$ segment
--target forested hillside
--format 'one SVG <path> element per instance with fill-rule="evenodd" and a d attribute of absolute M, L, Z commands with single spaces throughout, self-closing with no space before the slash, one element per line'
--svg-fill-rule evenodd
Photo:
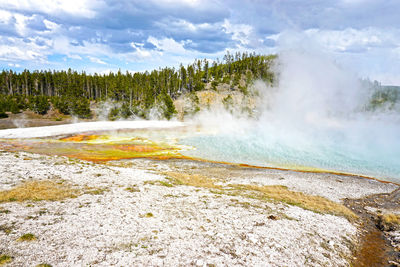
<path fill-rule="evenodd" d="M 398 86 L 382 86 L 378 84 L 375 89 L 373 94 L 372 97 L 370 105 L 370 109 L 375 110 L 379 109 L 394 110 L 399 110 L 400 94 L 400 87 Z"/>
<path fill-rule="evenodd" d="M 146 118 L 150 109 L 156 106 L 162 107 L 164 118 L 170 119 L 175 112 L 173 100 L 184 94 L 203 90 L 207 86 L 215 91 L 220 83 L 238 88 L 246 94 L 248 85 L 255 79 L 262 79 L 273 83 L 274 77 L 271 67 L 276 55 L 260 55 L 245 53 L 237 53 L 233 55 L 228 52 L 221 61 L 210 62 L 206 60 L 195 60 L 193 64 L 186 66 L 181 65 L 178 69 L 166 67 L 156 70 L 139 73 L 122 72 L 103 74 L 89 74 L 68 69 L 67 71 L 31 71 L 26 70 L 21 73 L 16 73 L 10 70 L 3 70 L 0 74 L 0 116 L 7 117 L 6 112 L 18 113 L 24 110 L 29 109 L 39 114 L 44 114 L 52 107 L 64 114 L 70 114 L 83 118 L 91 118 L 90 103 L 100 103 L 108 102 L 117 103 L 118 107 L 112 111 L 114 116 L 127 118 L 132 115 Z"/>

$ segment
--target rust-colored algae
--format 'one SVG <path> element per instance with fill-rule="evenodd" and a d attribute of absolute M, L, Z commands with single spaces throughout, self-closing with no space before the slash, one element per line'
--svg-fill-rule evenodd
<path fill-rule="evenodd" d="M 156 147 L 158 146 L 140 145 L 117 145 L 113 147 L 116 149 L 118 149 L 124 151 L 138 152 L 148 153 L 164 150 L 167 148 Z"/>
<path fill-rule="evenodd" d="M 96 135 L 92 135 L 78 134 L 80 135 L 76 135 L 68 137 L 63 138 L 59 139 L 62 141 L 69 142 L 78 142 L 94 140 L 98 138 L 98 136 Z"/>
<path fill-rule="evenodd" d="M 140 158 L 166 159 L 175 158 L 180 158 L 180 157 L 176 150 L 164 148 L 160 149 L 152 148 L 146 149 L 142 149 L 143 147 L 138 149 L 134 148 L 122 150 L 114 146 L 106 147 L 101 147 L 103 148 L 98 150 L 99 146 L 93 146 L 89 149 L 83 150 L 75 149 L 61 154 L 68 157 L 78 158 L 84 160 L 95 162 L 102 162 L 106 161 L 127 159 Z"/>
<path fill-rule="evenodd" d="M 362 238 L 359 250 L 356 253 L 354 261 L 354 266 L 367 267 L 372 266 L 376 267 L 381 266 L 385 266 L 387 263 L 387 257 L 385 249 L 385 244 L 386 242 L 383 237 L 383 233 L 377 229 L 372 227 Z"/>

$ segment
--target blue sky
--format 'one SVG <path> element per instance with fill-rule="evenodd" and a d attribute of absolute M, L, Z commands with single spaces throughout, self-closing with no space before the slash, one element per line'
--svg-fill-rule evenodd
<path fill-rule="evenodd" d="M 127 71 L 144 71 L 166 66 L 178 66 L 181 62 L 185 64 L 191 63 L 196 58 L 221 59 L 226 51 L 254 51 L 258 53 L 277 53 L 287 49 L 312 48 L 328 55 L 337 62 L 360 76 L 378 80 L 385 84 L 400 84 L 400 0 L 274 0 L 253 1 L 237 0 L 226 1 L 210 0 L 149 0 L 145 1 L 131 0 L 0 0 L 0 68 L 5 69 L 65 69 L 69 68 L 101 73 L 118 70 Z"/>

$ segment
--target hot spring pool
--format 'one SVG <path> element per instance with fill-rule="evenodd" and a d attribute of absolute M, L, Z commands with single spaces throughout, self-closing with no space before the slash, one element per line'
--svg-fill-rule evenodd
<path fill-rule="evenodd" d="M 362 138 L 341 131 L 317 134 L 314 132 L 310 134 L 293 131 L 282 132 L 271 128 L 262 131 L 255 129 L 245 134 L 227 133 L 190 136 L 181 140 L 181 144 L 194 147 L 194 150 L 186 150 L 181 153 L 187 156 L 201 158 L 209 160 L 253 165 L 257 166 L 282 168 L 313 171 L 321 170 L 360 175 L 396 182 L 400 182 L 400 146 L 396 143 L 389 144 L 391 140 L 382 140 L 376 139 L 376 135 L 365 133 Z"/>

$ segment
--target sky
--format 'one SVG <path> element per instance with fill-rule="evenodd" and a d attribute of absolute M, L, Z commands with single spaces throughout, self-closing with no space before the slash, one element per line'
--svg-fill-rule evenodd
<path fill-rule="evenodd" d="M 0 0 L 0 68 L 16 70 L 72 69 L 92 73 L 105 73 L 118 70 L 134 72 L 156 69 L 160 67 L 178 67 L 180 63 L 188 64 L 197 59 L 222 59 L 226 51 L 254 52 L 262 54 L 281 53 L 287 50 L 313 50 L 328 56 L 337 63 L 360 77 L 379 81 L 383 84 L 400 85 L 400 1 L 396 0 L 233 0 L 226 1 L 210 0 L 66 0 Z"/>

